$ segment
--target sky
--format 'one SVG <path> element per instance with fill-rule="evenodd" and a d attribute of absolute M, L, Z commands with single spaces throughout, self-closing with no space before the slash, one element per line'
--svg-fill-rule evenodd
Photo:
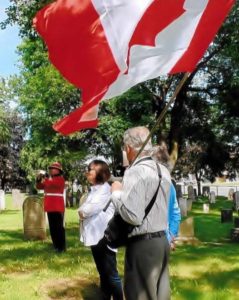
<path fill-rule="evenodd" d="M 18 57 L 16 53 L 16 48 L 19 43 L 20 43 L 20 39 L 18 36 L 18 28 L 15 26 L 9 26 L 4 30 L 0 30 L 0 77 L 5 77 L 18 73 L 18 70 L 16 65 L 17 63 Z M 6 19 L 5 8 L 9 6 L 9 0 L 0 0 L 0 22 Z"/>

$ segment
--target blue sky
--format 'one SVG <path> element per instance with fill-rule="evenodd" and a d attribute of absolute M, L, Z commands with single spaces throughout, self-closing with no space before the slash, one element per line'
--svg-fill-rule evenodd
<path fill-rule="evenodd" d="M 17 66 L 16 66 L 18 58 L 16 52 L 16 48 L 19 43 L 20 43 L 20 39 L 18 36 L 18 28 L 15 26 L 8 26 L 6 30 L 0 30 L 0 77 L 5 77 L 14 74 L 18 72 Z M 9 6 L 9 1 L 7 0 L 0 0 L 0 21 L 3 21 L 6 17 L 5 12 L 5 8 Z"/>

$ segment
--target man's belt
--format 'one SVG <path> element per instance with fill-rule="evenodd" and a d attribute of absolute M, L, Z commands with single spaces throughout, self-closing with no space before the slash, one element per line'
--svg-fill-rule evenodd
<path fill-rule="evenodd" d="M 155 238 L 160 238 L 166 235 L 166 232 L 164 231 L 158 231 L 158 232 L 142 234 L 143 235 L 137 235 L 129 238 L 128 241 L 129 243 L 136 242 L 144 240 L 149 240 Z"/>
<path fill-rule="evenodd" d="M 63 198 L 64 194 L 58 193 L 46 193 L 43 195 L 48 196 L 62 196 Z"/>

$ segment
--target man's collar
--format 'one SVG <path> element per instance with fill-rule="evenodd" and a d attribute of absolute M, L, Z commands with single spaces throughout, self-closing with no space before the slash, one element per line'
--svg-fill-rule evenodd
<path fill-rule="evenodd" d="M 152 157 L 148 155 L 146 156 L 138 157 L 131 166 L 135 166 L 133 165 L 140 163 L 141 161 L 148 160 L 152 160 Z"/>

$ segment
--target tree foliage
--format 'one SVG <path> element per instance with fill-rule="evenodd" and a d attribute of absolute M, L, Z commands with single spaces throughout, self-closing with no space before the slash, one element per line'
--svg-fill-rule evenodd
<path fill-rule="evenodd" d="M 0 142 L 0 177 L 1 189 L 5 189 L 7 185 L 10 188 L 23 188 L 26 183 L 25 177 L 25 173 L 20 166 L 19 161 L 20 163 L 20 153 L 22 148 L 24 144 L 24 122 L 18 113 L 14 111 L 5 110 L 5 121 L 8 127 L 8 138 Z"/>
<path fill-rule="evenodd" d="M 137 86 L 119 97 L 102 103 L 100 112 L 101 122 L 99 128 L 78 133 L 69 137 L 64 137 L 57 134 L 52 130 L 51 125 L 54 121 L 68 113 L 79 105 L 80 92 L 65 81 L 50 64 L 47 57 L 45 46 L 32 27 L 32 18 L 39 9 L 51 1 L 45 0 L 40 1 L 36 0 L 10 0 L 11 4 L 7 11 L 8 19 L 2 23 L 2 27 L 16 22 L 19 26 L 23 42 L 19 48 L 19 52 L 21 59 L 21 72 L 19 78 L 12 79 L 12 88 L 19 97 L 21 109 L 26 119 L 28 128 L 28 141 L 22 152 L 22 164 L 29 174 L 33 174 L 33 170 L 37 168 L 45 168 L 50 161 L 58 159 L 64 162 L 66 170 L 71 177 L 76 176 L 74 169 L 79 170 L 80 162 L 88 154 L 98 154 L 106 156 L 112 163 L 115 170 L 120 163 L 120 148 L 123 131 L 129 127 L 139 125 L 146 125 L 150 128 L 172 94 L 182 75 L 170 76 L 164 76 Z M 191 161 L 194 166 L 194 172 L 203 174 L 211 180 L 226 168 L 233 174 L 238 167 L 238 123 L 239 56 L 238 52 L 239 42 L 237 26 L 239 19 L 239 6 L 237 2 L 235 7 L 214 41 L 203 58 L 189 78 L 178 96 L 167 117 L 161 125 L 156 135 L 155 140 L 164 138 L 168 141 L 171 158 L 174 164 L 179 159 L 175 167 L 180 173 L 192 172 Z M 187 172 L 180 166 L 188 166 Z"/>

